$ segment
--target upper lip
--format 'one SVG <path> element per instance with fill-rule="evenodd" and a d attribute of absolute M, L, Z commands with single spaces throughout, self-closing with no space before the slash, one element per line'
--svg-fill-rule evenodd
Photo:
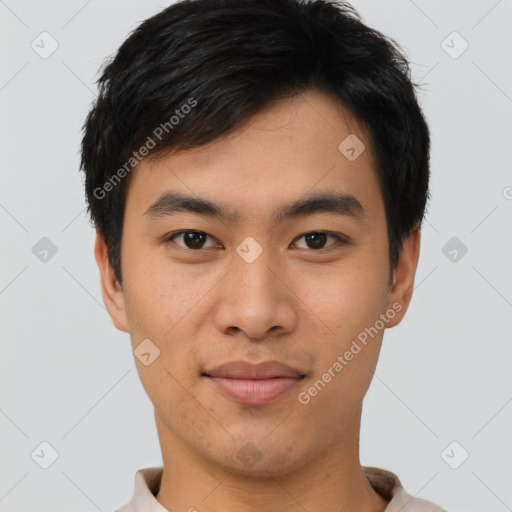
<path fill-rule="evenodd" d="M 305 375 L 298 370 L 278 361 L 266 361 L 255 364 L 243 361 L 233 361 L 221 365 L 206 371 L 202 375 L 213 377 L 240 379 L 266 379 L 278 377 L 302 377 Z"/>

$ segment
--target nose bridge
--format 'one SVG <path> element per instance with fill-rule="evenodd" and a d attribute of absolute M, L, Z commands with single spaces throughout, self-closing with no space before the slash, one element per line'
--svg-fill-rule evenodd
<path fill-rule="evenodd" d="M 247 300 L 255 300 L 272 301 L 276 300 L 277 296 L 281 295 L 275 274 L 279 265 L 275 253 L 268 246 L 264 247 L 249 236 L 236 249 L 236 254 L 233 259 L 233 264 L 232 277 L 235 281 L 235 288 L 238 299 Z"/>

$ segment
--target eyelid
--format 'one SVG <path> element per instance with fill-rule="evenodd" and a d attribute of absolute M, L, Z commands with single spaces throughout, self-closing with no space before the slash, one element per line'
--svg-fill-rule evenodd
<path fill-rule="evenodd" d="M 344 235 L 328 231 L 318 230 L 313 230 L 304 233 L 296 237 L 292 243 L 310 234 L 323 234 L 334 237 L 338 239 L 336 243 L 327 246 L 317 250 L 305 248 L 299 248 L 299 250 L 304 250 L 317 253 L 321 253 L 323 251 L 327 251 L 334 248 L 338 246 L 348 245 L 350 242 L 348 238 Z"/>
<path fill-rule="evenodd" d="M 334 237 L 338 239 L 337 242 L 326 247 L 319 249 L 299 248 L 299 250 L 305 250 L 311 252 L 315 252 L 319 253 L 323 251 L 327 251 L 334 247 L 348 245 L 352 243 L 349 237 L 342 234 L 323 230 L 311 230 L 298 235 L 292 242 L 293 245 L 298 240 L 299 240 L 307 235 L 316 233 Z M 186 233 L 201 233 L 220 244 L 220 243 L 215 237 L 204 231 L 189 229 L 187 230 L 182 230 L 171 233 L 164 238 L 164 242 L 168 243 L 169 242 L 176 243 L 173 239 Z M 191 249 L 179 244 L 175 244 L 179 247 L 187 251 L 199 253 L 206 250 L 215 248 L 216 247 L 211 247 L 196 249 Z"/>
<path fill-rule="evenodd" d="M 220 244 L 220 242 L 214 237 L 208 233 L 200 230 L 189 229 L 187 230 L 183 230 L 174 232 L 169 234 L 164 237 L 164 243 L 175 243 L 179 247 L 187 251 L 194 252 L 200 252 L 205 250 L 214 248 L 215 247 L 210 247 L 198 249 L 191 249 L 182 245 L 176 243 L 173 239 L 182 235 L 186 233 L 198 233 L 206 235 L 210 239 L 214 240 Z"/>

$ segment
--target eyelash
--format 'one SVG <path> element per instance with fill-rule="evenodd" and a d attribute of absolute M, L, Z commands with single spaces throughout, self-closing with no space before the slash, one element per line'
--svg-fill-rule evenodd
<path fill-rule="evenodd" d="M 310 231 L 296 237 L 293 242 L 311 234 L 323 234 L 337 238 L 338 242 L 326 247 L 319 249 L 300 249 L 303 250 L 309 250 L 314 252 L 318 252 L 327 251 L 337 246 L 349 245 L 350 243 L 346 238 L 340 235 L 325 231 Z M 175 243 L 173 239 L 181 235 L 188 233 L 196 233 L 203 234 L 213 239 L 215 238 L 207 233 L 201 231 L 191 230 L 185 230 L 172 233 L 163 240 L 167 243 Z M 176 244 L 181 249 L 191 252 L 201 252 L 209 249 L 213 249 L 216 247 L 209 247 L 205 249 L 202 248 L 198 249 L 192 249 Z"/>

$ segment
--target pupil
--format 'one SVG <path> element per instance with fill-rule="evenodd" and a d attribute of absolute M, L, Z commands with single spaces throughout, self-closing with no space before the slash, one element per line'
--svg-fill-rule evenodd
<path fill-rule="evenodd" d="M 323 233 L 312 233 L 306 235 L 306 241 L 309 246 L 312 242 L 312 247 L 310 248 L 323 248 L 324 245 L 326 241 L 326 237 L 327 235 Z"/>
<path fill-rule="evenodd" d="M 201 248 L 204 243 L 205 236 L 204 233 L 193 232 L 189 232 L 184 235 L 185 237 L 185 242 L 188 247 L 194 249 Z M 305 234 L 306 242 L 311 248 L 317 249 L 321 249 L 325 245 L 326 239 L 326 234 L 322 233 L 316 233 Z"/>
<path fill-rule="evenodd" d="M 185 234 L 185 242 L 188 247 L 193 249 L 196 248 L 201 248 L 204 242 L 204 233 L 190 232 Z"/>

